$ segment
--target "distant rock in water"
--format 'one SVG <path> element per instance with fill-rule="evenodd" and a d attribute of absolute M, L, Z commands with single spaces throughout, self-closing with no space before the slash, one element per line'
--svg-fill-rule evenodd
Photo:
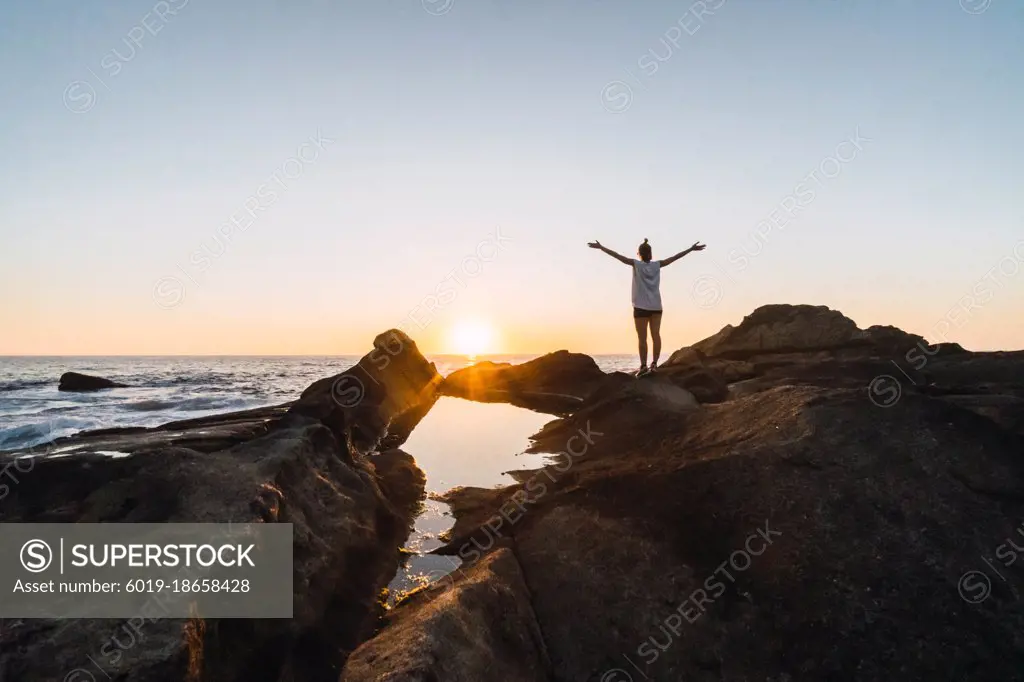
<path fill-rule="evenodd" d="M 88 391 L 99 390 L 108 388 L 127 387 L 127 385 L 110 380 L 105 378 L 82 374 L 75 372 L 66 372 L 60 377 L 58 391 Z"/>

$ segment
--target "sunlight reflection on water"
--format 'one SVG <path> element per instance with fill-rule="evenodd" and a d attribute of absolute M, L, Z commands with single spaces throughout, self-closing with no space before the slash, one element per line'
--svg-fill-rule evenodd
<path fill-rule="evenodd" d="M 401 448 L 414 457 L 426 474 L 428 493 L 443 493 L 455 487 L 500 487 L 514 484 L 514 480 L 503 472 L 522 469 L 536 469 L 545 463 L 545 456 L 522 453 L 529 445 L 529 436 L 555 417 L 504 404 L 477 403 L 457 398 L 446 397 L 440 399 Z M 415 552 L 389 585 L 392 597 L 451 571 L 458 566 L 458 558 L 424 554 L 443 544 L 437 537 L 451 528 L 454 520 L 448 511 L 448 505 L 428 499 L 405 549 Z"/>

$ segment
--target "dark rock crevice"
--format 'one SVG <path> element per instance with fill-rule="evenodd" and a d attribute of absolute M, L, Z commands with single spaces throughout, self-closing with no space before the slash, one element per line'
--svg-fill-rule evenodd
<path fill-rule="evenodd" d="M 431 586 L 410 594 L 388 617 L 385 626 L 377 636 L 363 644 L 349 659 L 341 676 L 343 682 L 375 682 L 383 678 L 393 682 L 420 682 L 427 680 L 450 682 L 475 682 L 488 679 L 499 679 L 514 682 L 548 682 L 552 680 L 545 646 L 518 561 L 504 542 L 477 562 L 468 565 Z"/>
<path fill-rule="evenodd" d="M 530 611 L 537 635 L 536 644 L 545 664 L 545 669 L 547 682 L 557 682 L 550 661 L 550 651 L 544 631 L 544 627 L 536 616 L 536 609 L 535 596 L 531 588 L 530 576 L 519 557 L 517 552 L 515 536 L 510 534 L 507 546 L 523 577 L 523 586 L 526 599 L 530 605 Z"/>

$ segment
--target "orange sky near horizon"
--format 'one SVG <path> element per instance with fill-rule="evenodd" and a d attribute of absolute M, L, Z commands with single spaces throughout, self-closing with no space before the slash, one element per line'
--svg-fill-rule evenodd
<path fill-rule="evenodd" d="M 11 312 L 18 325 L 0 335 L 0 355 L 360 355 L 369 352 L 374 335 L 396 326 L 408 332 L 424 354 L 465 354 L 479 347 L 487 354 L 538 354 L 563 349 L 594 354 L 635 353 L 636 340 L 628 308 L 619 306 L 589 317 L 560 320 L 550 314 L 534 320 L 522 311 L 511 311 L 503 317 L 478 311 L 441 311 L 421 329 L 397 319 L 363 313 L 358 325 L 346 325 L 344 310 L 335 319 L 325 316 L 312 323 L 308 316 L 278 310 L 262 318 L 240 310 L 235 315 L 188 313 L 178 315 L 179 311 L 160 311 L 113 323 L 94 310 L 78 309 L 58 317 L 43 315 L 22 305 Z M 1024 320 L 1018 313 L 1024 303 L 1019 295 L 973 310 L 953 307 L 930 314 L 919 308 L 901 309 L 893 305 L 862 312 L 855 305 L 838 308 L 863 328 L 876 324 L 892 324 L 936 342 L 943 340 L 941 334 L 971 350 L 1014 350 L 1023 346 L 1015 341 L 1024 337 Z M 756 306 L 742 309 L 722 303 L 707 310 L 685 300 L 681 310 L 668 309 L 663 324 L 663 356 L 717 332 L 727 324 L 736 324 Z M 459 339 L 460 328 L 485 328 L 491 338 L 479 343 Z"/>

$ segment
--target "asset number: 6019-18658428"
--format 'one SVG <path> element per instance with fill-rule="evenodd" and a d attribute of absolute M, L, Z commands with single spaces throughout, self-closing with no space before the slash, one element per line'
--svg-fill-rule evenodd
<path fill-rule="evenodd" d="M 125 585 L 125 592 L 148 592 L 205 593 L 248 593 L 250 589 L 250 581 L 246 579 L 176 579 L 168 581 L 161 579 L 136 579 L 128 581 Z"/>

